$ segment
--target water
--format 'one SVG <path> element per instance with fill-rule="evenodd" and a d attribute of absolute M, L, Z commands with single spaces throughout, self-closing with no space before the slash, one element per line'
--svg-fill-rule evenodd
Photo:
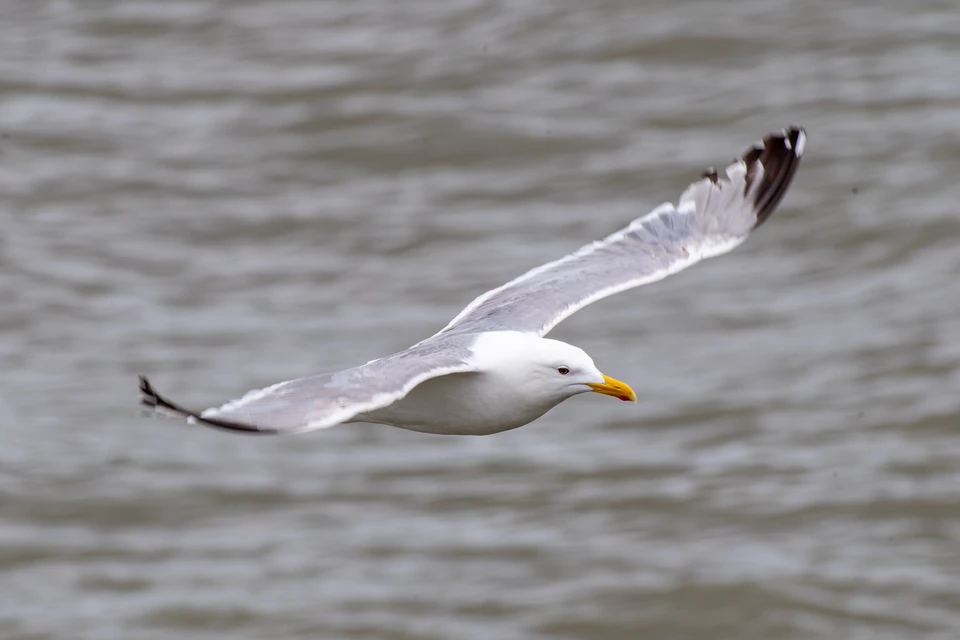
<path fill-rule="evenodd" d="M 49 2 L 7 0 L 0 7 L 0 475 L 0 637 L 11 640 L 162 640 L 178 638 L 477 639 L 956 638 L 960 633 L 960 252 L 960 93 L 957 7 L 950 2 L 572 2 L 421 1 Z M 598 303 L 562 324 L 553 335 L 586 348 L 603 370 L 634 385 L 641 398 L 637 407 L 599 397 L 573 399 L 527 428 L 487 438 L 451 438 L 358 424 L 298 438 L 247 438 L 136 416 L 136 373 L 149 373 L 160 389 L 191 406 L 205 407 L 276 380 L 353 365 L 406 346 L 437 330 L 477 293 L 614 230 L 678 191 L 708 165 L 720 165 L 767 131 L 793 122 L 806 125 L 810 139 L 801 169 L 779 213 L 740 250 L 654 285 Z"/>

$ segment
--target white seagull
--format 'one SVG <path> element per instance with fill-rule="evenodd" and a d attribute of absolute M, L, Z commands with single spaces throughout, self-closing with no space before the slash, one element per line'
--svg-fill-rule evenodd
<path fill-rule="evenodd" d="M 617 232 L 564 257 L 534 268 L 517 278 L 476 298 L 438 333 L 405 350 L 350 369 L 292 380 L 249 392 L 240 399 L 198 413 L 179 406 L 158 394 L 145 376 L 139 376 L 143 405 L 205 425 L 236 431 L 275 434 L 301 433 L 350 422 L 380 423 L 430 434 L 487 435 L 523 426 L 572 396 L 591 391 L 635 402 L 636 394 L 627 384 L 601 374 L 589 355 L 576 346 L 543 337 L 558 323 L 590 303 L 623 290 L 658 281 L 701 260 L 731 251 L 771 215 L 787 190 L 804 149 L 805 131 L 798 126 L 766 136 L 726 168 L 726 178 L 711 169 L 682 193 L 676 206 L 666 202 Z"/>

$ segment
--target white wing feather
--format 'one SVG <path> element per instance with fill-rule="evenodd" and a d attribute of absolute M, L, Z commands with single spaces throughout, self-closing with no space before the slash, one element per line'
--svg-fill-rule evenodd
<path fill-rule="evenodd" d="M 752 231 L 769 217 L 782 198 L 798 166 L 805 142 L 805 133 L 801 128 L 791 127 L 780 133 L 767 136 L 726 169 L 726 178 L 720 179 L 712 169 L 683 192 L 677 205 L 664 203 L 623 229 L 555 261 L 536 267 L 519 277 L 478 297 L 465 308 L 436 336 L 498 330 L 515 330 L 545 334 L 565 318 L 592 302 L 627 289 L 657 281 L 707 258 L 729 252 L 744 241 Z"/>

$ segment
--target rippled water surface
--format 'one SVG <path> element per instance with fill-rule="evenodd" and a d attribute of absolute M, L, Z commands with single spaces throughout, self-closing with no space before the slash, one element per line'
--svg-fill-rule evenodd
<path fill-rule="evenodd" d="M 887 639 L 960 637 L 960 82 L 960 16 L 953 2 L 731 2 L 326 0 L 160 1 L 7 0 L 0 4 L 0 600 L 0 637 L 11 640 L 324 639 Z M 355 424 L 296 438 L 246 438 L 136 415 L 136 373 L 146 372 L 173 397 L 201 408 L 278 380 L 357 364 L 411 344 L 438 329 L 476 294 L 607 233 L 677 193 L 708 165 L 721 165 L 762 134 L 795 121 L 809 130 L 805 161 L 780 212 L 740 250 L 659 283 L 597 303 L 561 325 L 553 335 L 584 347 L 603 369 L 639 390 L 637 407 L 597 396 L 575 398 L 524 429 L 486 438 L 430 436 Z"/>

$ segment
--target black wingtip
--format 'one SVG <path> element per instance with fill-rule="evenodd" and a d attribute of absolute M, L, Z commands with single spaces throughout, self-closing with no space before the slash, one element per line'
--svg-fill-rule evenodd
<path fill-rule="evenodd" d="M 799 165 L 806 141 L 806 131 L 800 126 L 790 126 L 780 132 L 770 134 L 743 154 L 742 159 L 746 166 L 745 195 L 752 192 L 756 214 L 756 222 L 755 227 L 761 225 L 773 212 L 784 196 Z M 758 165 L 763 170 L 758 172 Z"/>
<path fill-rule="evenodd" d="M 251 434 L 271 434 L 275 431 L 262 430 L 250 425 L 237 422 L 201 417 L 199 413 L 188 410 L 168 400 L 155 391 L 154 387 L 146 376 L 139 375 L 139 388 L 141 393 L 140 404 L 155 411 L 182 418 L 190 419 L 201 424 L 226 430 Z"/>
<path fill-rule="evenodd" d="M 156 407 L 159 399 L 148 378 L 144 375 L 138 375 L 139 385 L 139 389 L 141 393 L 140 403 L 145 406 L 152 407 Z"/>
<path fill-rule="evenodd" d="M 184 418 L 188 416 L 190 412 L 178 411 L 169 403 L 164 400 L 154 389 L 148 378 L 143 374 L 138 375 L 139 385 L 139 389 L 141 393 L 140 404 L 153 409 L 174 409 L 178 413 L 182 413 Z"/>

